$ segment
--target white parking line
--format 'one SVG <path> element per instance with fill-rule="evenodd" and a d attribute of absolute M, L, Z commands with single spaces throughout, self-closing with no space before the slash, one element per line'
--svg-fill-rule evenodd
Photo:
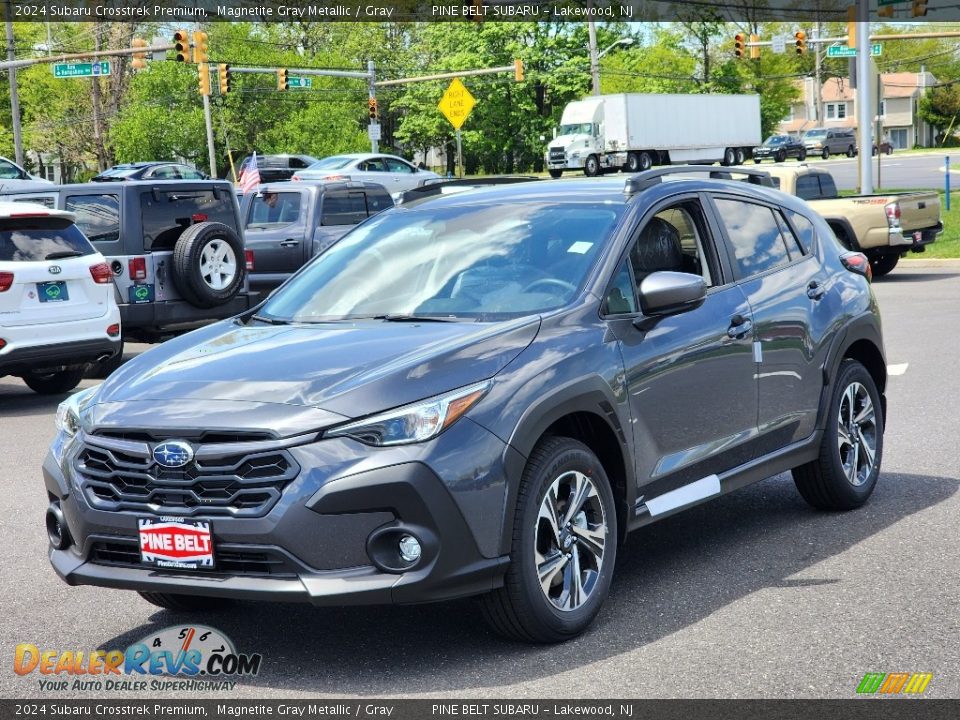
<path fill-rule="evenodd" d="M 889 364 L 887 367 L 888 375 L 893 376 L 897 376 L 905 374 L 907 370 L 909 363 L 903 363 L 901 364 Z"/>

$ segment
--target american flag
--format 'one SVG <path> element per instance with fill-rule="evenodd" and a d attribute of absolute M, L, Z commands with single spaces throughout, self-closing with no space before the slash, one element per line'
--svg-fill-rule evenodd
<path fill-rule="evenodd" d="M 247 164 L 242 168 L 239 183 L 239 187 L 244 194 L 255 191 L 261 182 L 261 179 L 257 164 L 256 152 L 255 151 Z"/>

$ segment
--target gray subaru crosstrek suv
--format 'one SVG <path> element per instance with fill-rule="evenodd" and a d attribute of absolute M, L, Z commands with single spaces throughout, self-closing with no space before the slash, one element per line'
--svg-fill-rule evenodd
<path fill-rule="evenodd" d="M 532 182 L 429 198 L 383 212 L 360 225 L 251 311 L 171 340 L 135 358 L 98 386 L 72 396 L 58 409 L 58 432 L 44 465 L 50 562 L 65 582 L 134 590 L 161 607 L 186 610 L 215 606 L 234 598 L 304 601 L 318 605 L 421 602 L 476 595 L 491 624 L 503 634 L 540 643 L 566 640 L 587 629 L 608 593 L 618 547 L 628 531 L 788 469 L 803 497 L 819 509 L 848 510 L 865 503 L 878 480 L 883 444 L 886 372 L 879 317 L 864 256 L 843 250 L 824 221 L 802 201 L 765 186 L 770 178 L 758 170 L 738 170 L 749 182 L 703 177 L 706 168 L 662 168 L 620 179 Z"/>

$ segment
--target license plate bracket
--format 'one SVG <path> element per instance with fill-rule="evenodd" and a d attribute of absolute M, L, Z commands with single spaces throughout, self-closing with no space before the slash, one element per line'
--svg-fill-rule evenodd
<path fill-rule="evenodd" d="M 38 298 L 41 303 L 52 302 L 62 302 L 69 301 L 69 296 L 66 281 L 49 281 L 47 282 L 37 282 L 37 288 Z"/>
<path fill-rule="evenodd" d="M 182 517 L 163 516 L 152 518 L 138 518 L 140 555 L 142 564 L 167 569 L 179 569 L 190 570 L 214 568 L 214 552 L 211 522 Z"/>

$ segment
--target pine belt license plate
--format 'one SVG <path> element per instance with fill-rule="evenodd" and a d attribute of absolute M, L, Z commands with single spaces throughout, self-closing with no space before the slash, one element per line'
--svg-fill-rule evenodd
<path fill-rule="evenodd" d="M 70 300 L 69 298 L 66 281 L 53 281 L 49 282 L 43 282 L 37 283 L 38 298 L 41 303 L 46 302 L 61 302 Z"/>
<path fill-rule="evenodd" d="M 139 540 L 141 559 L 143 564 L 161 568 L 184 569 L 212 569 L 214 565 L 212 534 L 210 522 L 177 517 L 139 518 Z"/>

